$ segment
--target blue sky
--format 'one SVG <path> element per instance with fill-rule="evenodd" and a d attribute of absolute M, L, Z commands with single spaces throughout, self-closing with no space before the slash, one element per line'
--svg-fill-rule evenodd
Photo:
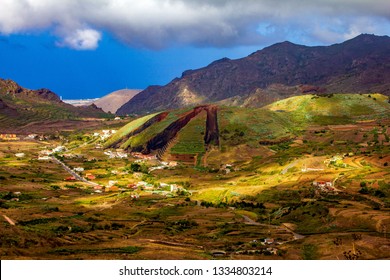
<path fill-rule="evenodd" d="M 179 77 L 184 70 L 200 68 L 221 57 L 240 58 L 271 44 L 287 40 L 300 44 L 313 45 L 327 45 L 344 41 L 363 33 L 390 35 L 390 0 L 367 1 L 363 0 L 277 0 L 212 0 L 70 0 L 0 0 L 0 77 L 12 79 L 28 89 L 49 88 L 65 99 L 100 97 L 112 91 L 124 88 L 145 88 L 149 85 L 164 85 L 174 78 Z"/>
<path fill-rule="evenodd" d="M 46 33 L 30 35 L 13 35 L 0 37 L 0 77 L 14 80 L 24 87 L 35 89 L 44 87 L 52 90 L 65 99 L 80 98 L 89 98 L 100 97 L 110 92 L 124 88 L 143 89 L 150 85 L 162 85 L 167 83 L 175 77 L 180 77 L 183 70 L 200 68 L 213 61 L 225 56 L 237 58 L 247 55 L 252 51 L 256 50 L 256 47 L 216 48 L 196 48 L 188 46 L 167 48 L 159 50 L 154 50 L 130 47 L 117 40 L 113 39 L 109 34 L 104 34 L 98 48 L 94 50 L 82 51 L 69 48 L 58 47 L 53 44 L 54 38 Z"/>

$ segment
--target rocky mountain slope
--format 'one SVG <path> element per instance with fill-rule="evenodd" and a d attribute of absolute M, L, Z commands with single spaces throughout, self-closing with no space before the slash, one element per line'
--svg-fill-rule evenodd
<path fill-rule="evenodd" d="M 115 113 L 119 108 L 130 100 L 142 90 L 134 89 L 123 89 L 121 90 L 115 91 L 104 96 L 95 101 L 94 103 L 97 107 L 102 108 L 102 110 L 108 113 L 108 112 Z"/>
<path fill-rule="evenodd" d="M 82 107 L 76 107 L 62 102 L 58 95 L 47 89 L 30 90 L 22 87 L 12 80 L 8 80 L 0 79 L 0 127 L 12 127 L 24 125 L 34 122 L 58 120 L 68 120 L 84 118 L 98 118 L 107 117 L 110 115 L 93 105 Z"/>
<path fill-rule="evenodd" d="M 117 114 L 144 113 L 209 103 L 219 102 L 223 104 L 254 107 L 260 107 L 280 99 L 307 93 L 368 93 L 377 92 L 390 96 L 390 37 L 364 34 L 342 43 L 329 46 L 309 47 L 286 42 L 276 44 L 258 51 L 244 58 L 233 60 L 226 58 L 216 61 L 201 69 L 184 71 L 181 78 L 175 79 L 165 86 L 151 86 L 141 92 L 124 105 L 118 109 Z"/>

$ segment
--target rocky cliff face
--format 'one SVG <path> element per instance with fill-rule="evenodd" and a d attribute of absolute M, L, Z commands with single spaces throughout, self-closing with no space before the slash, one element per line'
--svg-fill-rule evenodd
<path fill-rule="evenodd" d="M 0 94 L 9 95 L 10 95 L 16 98 L 26 99 L 33 98 L 37 98 L 43 100 L 51 101 L 53 102 L 62 103 L 62 102 L 59 97 L 55 93 L 48 89 L 42 88 L 44 89 L 33 90 L 27 89 L 22 87 L 15 82 L 11 80 L 5 80 L 0 78 L 0 90 L 1 90 Z"/>
<path fill-rule="evenodd" d="M 238 105 L 262 106 L 278 99 L 309 92 L 324 93 L 363 93 L 378 92 L 390 96 L 390 38 L 386 36 L 361 35 L 355 38 L 340 44 L 324 47 L 310 47 L 298 45 L 288 42 L 279 43 L 263 49 L 241 59 L 233 60 L 226 58 L 216 61 L 201 69 L 185 71 L 181 78 L 176 78 L 165 86 L 154 86 L 146 89 L 134 97 L 117 111 L 118 114 L 143 113 L 213 102 L 234 102 Z M 275 87 L 279 87 L 281 94 L 277 89 L 275 92 Z"/>

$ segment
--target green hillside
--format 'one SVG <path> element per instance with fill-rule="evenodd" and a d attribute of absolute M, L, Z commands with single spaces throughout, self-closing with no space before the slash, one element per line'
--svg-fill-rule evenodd
<path fill-rule="evenodd" d="M 388 117 L 390 113 L 390 105 L 386 96 L 379 94 L 336 94 L 321 97 L 314 95 L 297 96 L 278 101 L 263 108 L 276 112 L 280 115 L 288 115 L 295 124 L 303 125 L 314 124 L 322 125 L 343 124 L 353 123 L 355 121 L 373 118 L 379 118 Z"/>
<path fill-rule="evenodd" d="M 184 109 L 180 109 L 182 110 L 177 110 L 169 113 L 166 118 L 161 121 L 156 123 L 137 134 L 131 137 L 121 145 L 121 148 L 126 149 L 130 149 L 136 147 L 143 146 L 153 137 L 160 133 L 165 129 L 173 122 L 179 119 L 180 115 L 186 111 L 188 110 Z"/>
<path fill-rule="evenodd" d="M 206 123 L 206 112 L 203 111 L 195 117 L 181 130 L 179 132 L 175 141 L 175 143 L 171 149 L 170 148 L 170 153 L 175 154 L 196 154 L 205 152 L 205 148 L 204 139 Z"/>
<path fill-rule="evenodd" d="M 160 113 L 154 113 L 156 114 L 151 114 L 134 120 L 129 123 L 118 130 L 116 134 L 109 138 L 105 143 L 105 148 L 107 148 L 122 140 L 124 138 L 128 136 L 137 129 L 155 116 L 159 114 Z"/>
<path fill-rule="evenodd" d="M 364 95 L 354 94 L 336 94 L 327 96 L 307 95 L 293 97 L 276 102 L 263 108 L 221 107 L 217 108 L 218 142 L 218 151 L 226 151 L 235 146 L 245 145 L 252 149 L 256 149 L 263 145 L 288 141 L 301 135 L 308 126 L 315 125 L 327 125 L 348 124 L 363 120 L 381 119 L 390 116 L 390 105 L 387 97 L 379 94 Z M 106 147 L 118 142 L 117 147 L 145 152 L 162 149 L 169 154 L 204 154 L 208 148 L 205 142 L 205 135 L 209 129 L 206 120 L 209 113 L 208 104 L 190 109 L 182 109 L 169 112 L 165 112 L 166 117 L 155 121 L 144 129 L 140 129 L 149 120 L 159 114 L 154 114 L 143 117 L 133 121 L 120 130 L 106 142 Z M 183 126 L 178 125 L 187 116 L 187 121 Z"/>

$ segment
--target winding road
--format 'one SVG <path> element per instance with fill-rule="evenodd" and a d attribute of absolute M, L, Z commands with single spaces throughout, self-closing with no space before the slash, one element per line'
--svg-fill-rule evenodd
<path fill-rule="evenodd" d="M 260 223 L 256 222 L 247 216 L 245 215 L 240 215 L 243 217 L 247 224 L 262 226 L 264 226 L 276 229 L 283 230 L 290 232 L 293 236 L 295 241 L 296 240 L 302 239 L 306 236 L 296 233 L 286 226 L 285 225 L 281 226 L 272 225 Z M 285 241 L 287 242 L 283 242 L 283 243 L 292 242 L 290 241 Z"/>

